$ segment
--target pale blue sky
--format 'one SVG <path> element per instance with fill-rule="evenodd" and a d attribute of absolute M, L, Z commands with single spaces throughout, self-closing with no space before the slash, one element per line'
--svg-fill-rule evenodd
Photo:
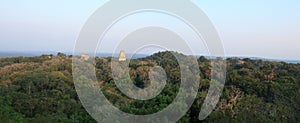
<path fill-rule="evenodd" d="M 300 59 L 300 1 L 298 0 L 250 0 L 246 1 L 230 0 L 223 1 L 219 0 L 194 0 L 209 17 L 217 29 L 223 42 L 225 50 L 227 55 L 268 57 L 273 58 Z M 77 37 L 84 23 L 88 18 L 102 3 L 100 0 L 13 0 L 0 0 L 0 51 L 72 51 Z"/>

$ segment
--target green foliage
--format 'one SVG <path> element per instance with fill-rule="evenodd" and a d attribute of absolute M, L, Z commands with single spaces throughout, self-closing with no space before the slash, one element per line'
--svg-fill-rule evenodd
<path fill-rule="evenodd" d="M 227 59 L 227 75 L 226 84 L 220 100 L 215 109 L 208 118 L 203 121 L 198 121 L 198 116 L 203 102 L 210 86 L 211 70 L 211 60 L 202 56 L 198 58 L 201 79 L 197 97 L 189 111 L 178 122 L 182 123 L 191 122 L 227 122 L 231 123 L 250 122 L 298 122 L 300 118 L 300 65 L 281 62 L 274 62 L 257 60 L 233 58 Z M 71 59 L 62 53 L 58 53 L 58 56 L 46 55 L 35 57 L 26 57 L 4 58 L 0 59 L 0 123 L 45 122 L 45 123 L 60 122 L 73 123 L 96 122 L 84 109 L 77 95 L 72 78 L 72 70 Z M 177 94 L 180 87 L 181 76 L 179 64 L 173 54 L 177 54 L 178 57 L 185 58 L 183 54 L 169 52 L 160 52 L 145 58 L 132 60 L 129 64 L 130 68 L 129 74 L 134 84 L 141 88 L 146 88 L 150 83 L 148 75 L 150 68 L 159 65 L 166 71 L 167 77 L 167 83 L 161 94 L 152 99 L 145 101 L 132 99 L 123 94 L 117 88 L 112 77 L 111 68 L 111 58 L 96 58 L 95 69 L 96 67 L 96 75 L 103 92 L 110 102 L 123 111 L 129 113 L 142 115 L 154 113 L 163 109 L 172 103 Z M 84 75 L 78 79 L 87 79 Z M 166 120 L 157 122 L 169 122 Z M 87 82 L 86 86 L 90 86 Z"/>

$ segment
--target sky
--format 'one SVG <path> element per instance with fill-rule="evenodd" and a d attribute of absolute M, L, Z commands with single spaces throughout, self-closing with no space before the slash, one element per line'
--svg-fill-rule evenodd
<path fill-rule="evenodd" d="M 222 41 L 227 56 L 241 56 L 274 58 L 300 60 L 300 1 L 298 0 L 251 0 L 246 1 L 228 0 L 224 1 L 216 0 L 193 0 L 207 15 L 214 25 L 218 32 Z M 0 0 L 0 51 L 54 51 L 69 52 L 73 51 L 75 43 L 81 29 L 86 21 L 104 2 L 100 0 L 12 0 Z"/>

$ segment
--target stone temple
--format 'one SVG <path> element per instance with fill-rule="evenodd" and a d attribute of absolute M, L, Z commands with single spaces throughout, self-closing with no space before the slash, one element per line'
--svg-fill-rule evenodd
<path fill-rule="evenodd" d="M 126 57 L 125 52 L 124 50 L 121 50 L 119 56 L 119 61 L 126 61 Z"/>
<path fill-rule="evenodd" d="M 82 53 L 81 58 L 81 59 L 86 61 L 89 60 L 90 56 L 84 53 Z"/>

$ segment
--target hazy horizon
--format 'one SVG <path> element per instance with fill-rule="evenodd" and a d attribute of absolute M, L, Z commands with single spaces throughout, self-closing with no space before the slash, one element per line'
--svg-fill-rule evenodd
<path fill-rule="evenodd" d="M 73 55 L 73 51 L 61 52 L 63 51 L 0 51 L 0 58 L 15 57 L 20 57 L 18 56 L 27 57 L 31 57 L 44 55 L 48 55 L 52 54 L 53 55 L 57 55 L 57 53 L 63 53 L 67 55 Z M 268 57 L 254 56 L 242 56 L 244 55 L 239 56 L 235 55 L 227 55 L 226 58 L 233 58 L 235 57 L 243 59 L 244 58 L 249 58 L 255 60 L 259 59 L 262 60 L 278 61 L 282 61 L 290 63 L 300 63 L 300 61 L 299 59 L 295 59 L 277 58 Z M 126 53 L 128 56 L 128 54 L 132 54 L 133 55 L 133 59 L 139 58 L 143 58 L 147 56 L 153 55 L 154 53 L 161 52 L 165 52 L 163 51 L 158 51 L 150 54 L 136 53 L 135 54 L 131 53 Z M 113 55 L 116 57 L 117 54 L 115 54 L 111 52 L 105 52 L 101 53 L 96 53 L 96 56 L 99 57 L 109 57 Z M 192 56 L 201 57 L 199 56 L 204 56 L 208 58 L 212 57 L 211 56 L 203 54 L 195 54 Z M 95 53 L 87 53 L 86 54 L 92 55 Z M 185 54 L 183 55 L 187 55 L 189 54 Z M 179 53 L 181 53 L 180 51 Z"/>

